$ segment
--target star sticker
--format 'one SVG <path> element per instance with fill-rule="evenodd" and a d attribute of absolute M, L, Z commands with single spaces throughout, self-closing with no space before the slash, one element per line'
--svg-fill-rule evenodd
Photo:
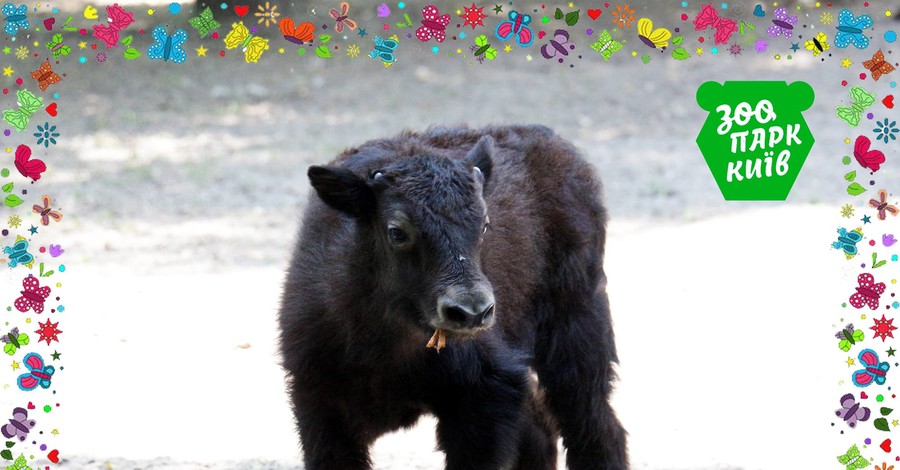
<path fill-rule="evenodd" d="M 34 331 L 40 335 L 38 342 L 42 341 L 46 341 L 48 345 L 53 341 L 58 341 L 58 335 L 64 331 L 59 330 L 57 326 L 58 326 L 59 322 L 51 323 L 51 321 L 48 317 L 48 320 L 44 323 L 37 322 L 40 326 L 39 330 Z"/>
<path fill-rule="evenodd" d="M 897 329 L 897 327 L 892 325 L 894 318 L 886 319 L 885 315 L 883 314 L 881 319 L 873 319 L 875 325 L 869 328 L 875 332 L 873 339 L 879 337 L 885 342 L 887 337 L 893 338 L 893 334 L 892 331 Z"/>
<path fill-rule="evenodd" d="M 847 362 L 848 367 L 852 366 L 855 364 L 855 360 L 851 357 L 848 357 Z"/>
<path fill-rule="evenodd" d="M 15 361 L 13 361 L 11 366 L 13 371 L 19 369 L 19 363 Z"/>
<path fill-rule="evenodd" d="M 900 425 L 900 421 L 896 420 L 893 420 L 892 423 L 892 425 L 896 427 L 896 426 Z"/>
<path fill-rule="evenodd" d="M 52 354 L 52 359 L 55 360 L 59 360 L 61 355 L 61 353 L 58 353 L 55 349 L 54 352 Z"/>
<path fill-rule="evenodd" d="M 201 45 L 200 47 L 196 49 L 197 54 L 198 58 L 200 56 L 206 56 L 207 49 L 203 46 Z"/>
<path fill-rule="evenodd" d="M 360 37 L 364 37 L 367 34 L 366 29 L 362 28 L 359 28 L 358 33 L 358 34 Z"/>
<path fill-rule="evenodd" d="M 866 215 L 861 219 L 864 223 L 865 224 L 870 223 L 870 216 Z"/>
<path fill-rule="evenodd" d="M 498 4 L 495 4 L 494 8 L 494 12 L 497 14 L 502 13 L 502 6 Z"/>
<path fill-rule="evenodd" d="M 799 44 L 797 43 L 792 43 L 791 48 L 791 49 L 793 52 L 797 52 L 799 48 Z"/>
<path fill-rule="evenodd" d="M 14 72 L 14 71 L 11 67 L 7 66 L 9 67 L 4 67 L 3 71 L 3 75 L 6 76 L 11 76 Z"/>
<path fill-rule="evenodd" d="M 3 53 L 6 54 L 10 54 L 11 52 L 11 48 L 7 46 L 3 48 Z"/>
<path fill-rule="evenodd" d="M 35 234 L 38 232 L 38 228 L 37 227 L 32 225 L 29 229 L 29 230 L 31 234 Z"/>
<path fill-rule="evenodd" d="M 889 357 L 895 355 L 896 350 L 891 347 L 892 348 L 888 348 L 890 349 L 886 351 Z"/>
<path fill-rule="evenodd" d="M 78 45 L 80 49 L 85 49 L 87 46 L 86 42 L 84 41 L 80 41 Z"/>
<path fill-rule="evenodd" d="M 847 58 L 842 59 L 841 66 L 844 68 L 850 68 L 853 62 L 851 61 L 850 61 L 849 57 Z"/>
<path fill-rule="evenodd" d="M 51 434 L 56 435 L 60 434 L 59 433 L 58 429 L 53 429 L 51 432 Z"/>
<path fill-rule="evenodd" d="M 504 51 L 508 53 L 512 50 L 511 46 L 507 44 L 504 48 Z"/>

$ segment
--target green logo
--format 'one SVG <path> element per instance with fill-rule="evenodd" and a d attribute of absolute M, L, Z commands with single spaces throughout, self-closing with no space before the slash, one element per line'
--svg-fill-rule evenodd
<path fill-rule="evenodd" d="M 795 82 L 789 85 L 782 81 L 728 81 L 723 84 L 710 81 L 701 85 L 696 93 L 698 105 L 710 113 L 696 140 L 702 154 L 725 199 L 730 200 L 785 200 L 789 193 L 814 143 L 814 139 L 801 113 L 812 105 L 814 97 L 813 89 L 806 82 Z"/>

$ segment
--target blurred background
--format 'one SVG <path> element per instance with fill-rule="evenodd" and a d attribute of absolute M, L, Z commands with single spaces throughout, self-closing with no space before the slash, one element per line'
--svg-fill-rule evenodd
<path fill-rule="evenodd" d="M 307 166 L 325 163 L 347 147 L 409 129 L 458 124 L 540 123 L 574 143 L 600 174 L 610 215 L 606 266 L 621 363 L 614 405 L 627 430 L 634 469 L 751 469 L 828 468 L 849 444 L 830 423 L 838 403 L 833 336 L 848 276 L 845 260 L 829 247 L 838 225 L 860 223 L 839 217 L 846 197 L 841 157 L 853 151 L 842 139 L 855 136 L 833 113 L 849 96 L 840 80 L 856 78 L 872 51 L 836 50 L 822 61 L 785 40 L 773 40 L 765 52 L 755 52 L 775 7 L 765 4 L 766 18 L 752 16 L 756 2 L 730 2 L 723 15 L 756 23 L 756 30 L 730 40 L 743 51 L 711 53 L 711 33 L 701 45 L 690 21 L 699 12 L 700 2 L 630 2 L 637 18 L 650 17 L 657 26 L 680 29 L 692 58 L 682 62 L 653 50 L 648 64 L 639 59 L 648 50 L 636 37 L 636 26 L 612 32 L 626 46 L 606 63 L 592 50 L 581 26 L 612 30 L 613 3 L 543 5 L 550 16 L 555 8 L 583 10 L 573 39 L 581 56 L 562 65 L 541 58 L 536 48 L 512 51 L 484 64 L 456 55 L 498 22 L 492 4 L 485 4 L 486 26 L 442 47 L 436 56 L 415 40 L 402 40 L 397 63 L 388 69 L 367 56 L 374 36 L 392 34 L 403 15 L 377 18 L 375 4 L 352 3 L 351 14 L 369 34 L 332 38 L 342 48 L 332 60 L 319 59 L 310 47 L 303 57 L 272 27 L 259 30 L 271 43 L 258 64 L 248 64 L 234 50 L 218 55 L 233 18 L 214 3 L 220 38 L 199 40 L 186 19 L 198 13 L 189 2 L 176 17 L 167 12 L 168 2 L 150 4 L 119 1 L 138 21 L 127 29 L 137 49 L 146 53 L 149 31 L 160 23 L 190 31 L 187 64 L 122 59 L 123 45 L 98 64 L 92 51 L 76 50 L 53 68 L 68 74 L 53 89 L 59 93 L 59 144 L 46 154 L 49 168 L 44 185 L 67 213 L 57 230 L 68 257 L 66 353 L 66 383 L 59 383 L 61 468 L 296 468 L 301 460 L 275 347 L 275 320 L 284 269 L 309 192 Z M 696 104 L 695 89 L 707 80 L 803 80 L 813 85 L 817 101 L 804 115 L 817 141 L 786 202 L 724 202 L 694 141 L 707 115 Z M 372 453 L 376 469 L 442 469 L 442 455 L 434 452 L 433 421 L 424 419 L 415 429 L 381 438 Z M 275 2 L 278 11 L 299 21 L 333 24 L 326 11 L 335 6 Z M 839 8 L 801 4 L 799 24 L 832 32 L 819 15 Z M 891 23 L 884 20 L 885 3 L 875 2 L 864 11 L 875 17 L 874 48 Z M 85 2 L 57 5 L 83 27 L 96 23 L 82 18 Z M 898 175 L 887 163 L 879 173 L 879 186 L 897 187 Z M 358 44 L 362 56 L 351 60 L 343 55 L 347 45 Z M 595 25 L 583 12 L 587 7 L 604 10 Z M 453 12 L 465 3 L 436 2 L 442 11 Z M 889 84 L 864 84 L 881 98 Z M 424 4 L 406 6 L 415 19 Z M 852 56 L 853 67 L 841 68 L 841 58 Z"/>

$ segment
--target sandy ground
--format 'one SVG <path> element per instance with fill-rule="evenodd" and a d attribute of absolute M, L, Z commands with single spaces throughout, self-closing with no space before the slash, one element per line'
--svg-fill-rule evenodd
<path fill-rule="evenodd" d="M 705 57 L 686 63 L 654 59 L 648 66 L 623 54 L 607 64 L 596 58 L 579 61 L 575 69 L 518 60 L 501 67 L 411 55 L 387 71 L 363 59 L 324 64 L 314 57 L 290 58 L 268 51 L 270 63 L 252 67 L 231 56 L 194 61 L 186 67 L 118 60 L 76 68 L 59 84 L 62 138 L 53 152 L 45 188 L 58 196 L 67 213 L 58 236 L 68 253 L 66 383 L 58 385 L 65 400 L 59 413 L 64 469 L 297 468 L 297 444 L 274 349 L 275 315 L 284 265 L 308 191 L 305 169 L 365 140 L 428 124 L 535 122 L 551 127 L 582 149 L 605 182 L 605 199 L 612 215 L 606 264 L 621 364 L 615 406 L 629 434 L 634 469 L 744 469 L 831 468 L 844 440 L 829 424 L 838 397 L 833 336 L 846 283 L 843 260 L 829 246 L 841 217 L 845 126 L 833 118 L 833 109 L 848 92 L 838 82 L 858 72 L 839 68 L 837 55 L 826 66 L 805 56 L 777 62 L 766 57 Z M 818 140 L 786 203 L 724 203 L 693 141 L 706 115 L 695 105 L 694 92 L 703 81 L 724 79 L 805 80 L 815 87 L 817 102 L 805 116 Z M 433 421 L 423 420 L 415 429 L 382 438 L 371 453 L 378 469 L 441 469 L 442 456 L 434 452 Z M 878 174 L 881 185 L 897 188 L 898 175 L 887 168 Z"/>

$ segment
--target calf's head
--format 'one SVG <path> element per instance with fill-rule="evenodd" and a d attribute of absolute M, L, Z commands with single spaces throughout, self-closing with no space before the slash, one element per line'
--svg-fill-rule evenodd
<path fill-rule="evenodd" d="M 453 159 L 441 156 L 422 154 L 396 159 L 363 175 L 346 168 L 313 166 L 309 169 L 308 176 L 319 197 L 328 205 L 355 218 L 357 223 L 358 242 L 366 250 L 371 250 L 377 285 L 387 296 L 389 305 L 384 305 L 391 314 L 402 315 L 426 328 L 440 328 L 458 332 L 470 332 L 489 327 L 494 322 L 494 297 L 491 285 L 481 268 L 481 246 L 485 236 L 489 236 L 489 216 L 482 191 L 490 178 L 492 166 L 493 140 L 485 135 L 463 159 Z"/>

